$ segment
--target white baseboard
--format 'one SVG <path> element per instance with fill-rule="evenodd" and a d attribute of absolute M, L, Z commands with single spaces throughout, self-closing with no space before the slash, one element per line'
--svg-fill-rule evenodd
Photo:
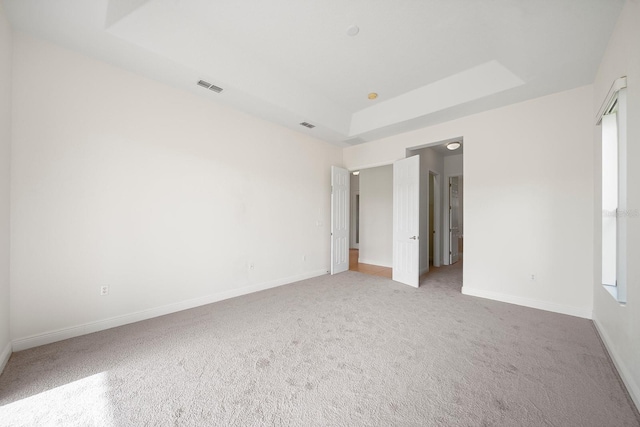
<path fill-rule="evenodd" d="M 385 267 L 392 268 L 392 265 L 384 262 L 382 262 L 375 260 L 367 259 L 363 258 L 359 258 L 358 262 L 360 263 L 373 265 Z"/>
<path fill-rule="evenodd" d="M 470 288 L 462 286 L 462 294 L 479 297 L 504 302 L 528 307 L 548 311 L 589 319 L 593 318 L 591 309 L 558 304 L 550 302 L 521 297 L 495 292 Z"/>
<path fill-rule="evenodd" d="M 640 410 L 640 385 L 635 382 L 627 366 L 617 352 L 616 352 L 609 336 L 598 320 L 594 315 L 593 320 L 594 325 L 604 344 L 631 398 L 635 404 L 637 409 Z"/>
<path fill-rule="evenodd" d="M 12 343 L 13 351 L 19 351 L 71 338 L 120 326 L 169 314 L 252 293 L 327 274 L 326 268 L 307 273 L 274 280 L 236 289 L 225 291 L 210 295 L 128 314 L 75 326 L 64 328 L 13 340 Z"/>
<path fill-rule="evenodd" d="M 9 342 L 7 344 L 0 354 L 0 374 L 3 372 L 10 357 L 12 353 L 12 344 L 13 343 Z"/>

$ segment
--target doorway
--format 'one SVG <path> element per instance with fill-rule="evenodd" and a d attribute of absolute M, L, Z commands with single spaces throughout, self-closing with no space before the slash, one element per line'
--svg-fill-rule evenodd
<path fill-rule="evenodd" d="M 395 206 L 396 190 L 395 169 L 398 163 L 415 156 L 419 163 L 418 173 L 419 179 L 412 184 L 419 187 L 419 229 L 408 234 L 407 239 L 418 242 L 418 268 L 412 268 L 412 286 L 418 286 L 421 277 L 429 271 L 430 267 L 438 267 L 451 264 L 450 252 L 451 242 L 449 230 L 450 221 L 449 206 L 449 177 L 458 176 L 459 194 L 459 232 L 456 239 L 458 250 L 458 259 L 461 259 L 462 247 L 462 181 L 463 151 L 462 136 L 452 139 L 406 149 L 406 158 L 397 161 L 392 164 L 351 171 L 352 181 L 357 176 L 357 184 L 352 182 L 352 192 L 349 202 L 351 214 L 348 222 L 351 226 L 348 250 L 350 270 L 393 277 L 395 258 L 403 254 L 403 247 L 398 250 L 395 240 L 396 228 L 395 212 L 405 211 Z M 397 280 L 409 284 L 407 280 Z"/>
<path fill-rule="evenodd" d="M 355 249 L 359 249 L 360 233 L 360 171 L 352 171 L 350 177 L 350 189 L 351 193 L 350 208 L 350 233 L 349 246 L 350 250 Z"/>
<path fill-rule="evenodd" d="M 406 157 L 420 155 L 420 188 L 421 220 L 420 235 L 421 239 L 420 252 L 420 282 L 429 281 L 429 270 L 451 264 L 450 253 L 451 242 L 449 230 L 450 226 L 449 203 L 449 178 L 456 176 L 458 180 L 459 210 L 457 217 L 459 222 L 458 245 L 458 260 L 461 260 L 462 238 L 462 212 L 463 137 L 458 137 L 450 139 L 422 145 L 406 149 Z M 456 266 L 461 267 L 462 263 L 458 262 Z"/>
<path fill-rule="evenodd" d="M 449 178 L 449 216 L 448 220 L 449 226 L 449 264 L 454 264 L 462 259 L 463 247 L 463 189 L 462 176 L 453 176 Z"/>
<path fill-rule="evenodd" d="M 428 201 L 428 233 L 429 243 L 428 241 L 429 249 L 429 265 L 430 267 L 435 265 L 434 260 L 436 233 L 436 228 L 437 222 L 435 218 L 435 214 L 439 209 L 439 202 L 436 207 L 436 194 L 435 196 L 436 185 L 435 181 L 437 177 L 436 174 L 431 173 L 429 174 Z M 439 267 L 439 261 L 437 265 Z"/>
<path fill-rule="evenodd" d="M 350 181 L 352 190 L 351 199 L 349 262 L 349 270 L 386 277 L 391 277 L 391 188 L 392 181 L 391 165 L 383 166 L 352 171 Z"/>

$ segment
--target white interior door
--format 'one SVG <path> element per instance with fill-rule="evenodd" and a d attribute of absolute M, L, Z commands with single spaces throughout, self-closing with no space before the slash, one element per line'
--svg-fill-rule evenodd
<path fill-rule="evenodd" d="M 449 260 L 451 265 L 457 262 L 459 258 L 459 251 L 458 244 L 460 232 L 458 219 L 459 217 L 459 177 L 451 177 L 449 184 L 449 229 L 450 251 L 450 256 Z"/>
<path fill-rule="evenodd" d="M 419 194 L 420 160 L 418 155 L 395 162 L 393 166 L 393 263 L 392 276 L 393 280 L 415 287 L 419 287 Z"/>
<path fill-rule="evenodd" d="M 349 207 L 350 199 L 349 192 L 350 176 L 348 171 L 340 167 L 332 166 L 331 171 L 331 183 L 332 187 L 331 200 L 331 275 L 349 270 Z"/>

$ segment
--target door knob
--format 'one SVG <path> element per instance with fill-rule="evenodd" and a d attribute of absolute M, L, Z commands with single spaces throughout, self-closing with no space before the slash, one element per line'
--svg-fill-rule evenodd
<path fill-rule="evenodd" d="M 408 239 L 414 240 L 417 240 L 418 238 L 418 236 L 413 236 Z"/>

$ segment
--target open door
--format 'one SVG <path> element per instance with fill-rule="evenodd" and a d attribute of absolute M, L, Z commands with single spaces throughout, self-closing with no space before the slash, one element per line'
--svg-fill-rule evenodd
<path fill-rule="evenodd" d="M 459 217 L 459 177 L 450 177 L 449 188 L 449 230 L 450 252 L 449 263 L 453 264 L 457 262 L 459 258 L 459 251 L 458 244 L 460 232 L 458 219 Z"/>
<path fill-rule="evenodd" d="M 348 171 L 340 167 L 332 166 L 331 171 L 331 183 L 332 187 L 331 200 L 331 275 L 349 270 L 349 209 L 350 197 L 349 192 L 350 176 Z"/>
<path fill-rule="evenodd" d="M 393 263 L 392 276 L 393 280 L 415 287 L 419 287 L 419 194 L 420 160 L 418 155 L 394 162 L 393 167 Z"/>

